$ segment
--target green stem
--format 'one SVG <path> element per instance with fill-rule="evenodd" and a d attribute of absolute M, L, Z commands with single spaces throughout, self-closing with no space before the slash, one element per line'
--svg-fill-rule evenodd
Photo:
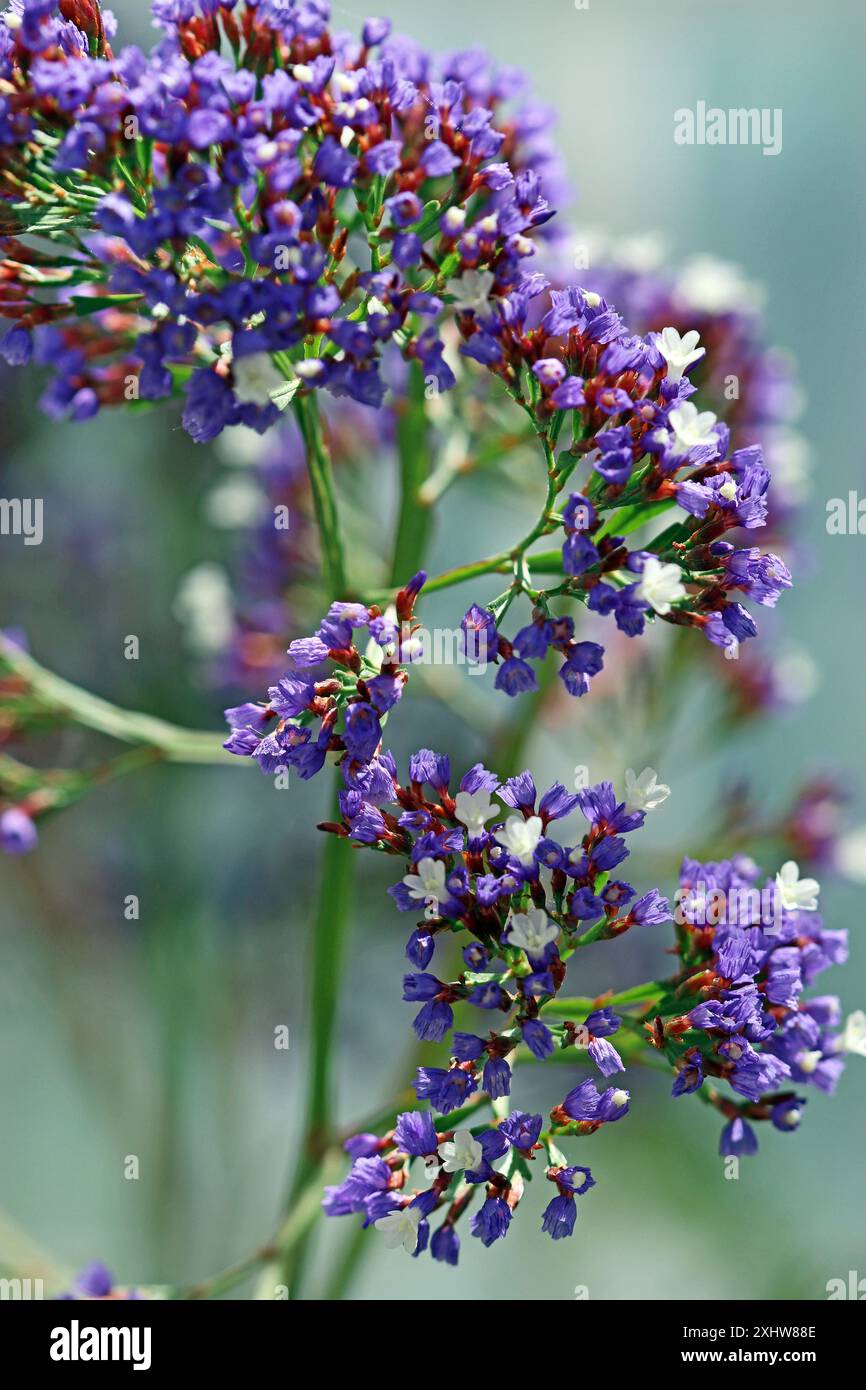
<path fill-rule="evenodd" d="M 320 1212 L 321 1194 L 319 1182 L 317 1180 L 310 1183 L 295 1203 L 291 1212 L 273 1240 L 224 1270 L 193 1286 L 173 1291 L 172 1298 L 186 1300 L 201 1300 L 213 1298 L 230 1291 L 251 1277 L 261 1266 L 272 1262 L 285 1260 L 306 1236 Z"/>
<path fill-rule="evenodd" d="M 652 1002 L 665 992 L 668 987 L 664 982 L 651 981 L 602 999 L 603 1006 L 614 1008 Z M 551 999 L 545 1006 L 545 1013 L 570 1018 L 592 1011 L 598 1004 L 597 999 L 574 997 Z"/>
<path fill-rule="evenodd" d="M 306 459 L 329 594 L 332 599 L 344 598 L 347 593 L 344 552 L 340 529 L 330 455 L 325 437 L 315 392 L 308 395 L 295 394 L 293 405 L 305 447 Z"/>
<path fill-rule="evenodd" d="M 335 1109 L 333 1089 L 333 1045 L 336 1032 L 340 982 L 348 937 L 353 896 L 355 860 L 348 843 L 340 837 L 329 834 L 326 838 L 322 861 L 317 910 L 313 925 L 310 1006 L 311 1025 L 306 1116 L 300 1159 L 290 1188 L 287 1205 L 290 1212 L 310 1182 L 317 1179 L 331 1139 Z M 299 1288 L 308 1245 L 308 1231 L 288 1253 L 283 1265 L 283 1281 L 296 1292 Z M 334 792 L 335 815 L 337 803 L 338 780 Z"/>
<path fill-rule="evenodd" d="M 222 746 L 223 735 L 185 729 L 140 712 L 124 710 L 56 675 L 40 665 L 0 633 L 0 675 L 4 667 L 21 678 L 51 713 L 126 743 L 139 744 L 159 751 L 167 761 L 185 763 L 219 764 L 243 763 L 247 760 L 228 758 Z"/>
<path fill-rule="evenodd" d="M 420 501 L 421 491 L 432 470 L 428 423 L 425 405 L 425 381 L 422 367 L 416 362 L 411 364 L 407 397 L 398 410 L 396 434 L 400 469 L 400 503 L 392 562 L 390 582 L 396 589 L 407 582 L 427 548 L 433 517 L 432 508 Z"/>

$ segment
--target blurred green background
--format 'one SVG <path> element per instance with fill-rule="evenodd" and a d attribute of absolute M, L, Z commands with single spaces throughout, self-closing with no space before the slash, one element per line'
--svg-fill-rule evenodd
<path fill-rule="evenodd" d="M 236 767 L 152 769 L 103 791 L 48 825 L 36 856 L 0 863 L 0 1203 L 8 1216 L 72 1270 L 99 1256 L 124 1284 L 200 1279 L 242 1255 L 272 1233 L 301 1116 L 305 1063 L 306 948 L 326 787 L 293 783 L 288 792 Z M 809 399 L 801 426 L 811 442 L 811 498 L 800 523 L 806 556 L 795 591 L 780 607 L 781 625 L 811 654 L 822 679 L 814 699 L 791 716 L 756 725 L 734 751 L 693 711 L 702 757 L 671 747 L 659 772 L 675 794 L 656 816 L 640 884 L 672 890 L 671 857 L 696 837 L 725 777 L 748 772 L 761 803 L 774 807 L 806 772 L 841 766 L 853 796 L 852 823 L 864 821 L 863 538 L 825 534 L 826 501 L 861 485 L 864 453 L 855 420 L 861 395 L 865 12 L 858 0 L 724 0 L 606 0 L 512 3 L 400 0 L 395 23 L 435 49 L 487 45 L 500 60 L 528 68 L 536 90 L 560 110 L 560 143 L 579 193 L 571 218 L 619 237 L 658 230 L 677 261 L 702 251 L 735 261 L 766 287 L 769 338 L 795 352 Z M 374 1300 L 517 1297 L 562 1300 L 587 1284 L 591 1298 L 821 1298 L 828 1279 L 866 1270 L 863 1169 L 865 1062 L 853 1057 L 835 1099 L 813 1094 L 799 1134 L 761 1133 L 761 1153 L 728 1182 L 717 1154 L 719 1118 L 695 1101 L 670 1102 L 664 1076 L 629 1076 L 634 1102 L 626 1126 L 601 1132 L 586 1151 L 598 1184 L 582 1205 L 575 1239 L 554 1244 L 537 1231 L 545 1184 L 535 1183 L 506 1243 L 489 1251 L 466 1239 L 458 1271 L 373 1247 L 351 1295 Z M 228 560 L 232 538 L 208 523 L 205 501 L 222 466 L 216 451 L 193 448 L 171 410 L 55 427 L 35 413 L 36 376 L 4 374 L 0 387 L 3 494 L 45 497 L 46 539 L 39 549 L 0 539 L 0 626 L 22 626 L 38 660 L 110 699 L 192 726 L 219 729 L 222 702 L 190 652 L 174 610 L 178 587 L 193 564 Z M 341 1117 L 347 1122 L 385 1099 L 409 1039 L 410 1008 L 399 1001 L 406 929 L 382 894 L 388 875 L 364 857 L 340 1029 Z M 625 727 L 611 730 L 614 765 L 595 741 L 584 700 L 536 738 L 529 757 L 542 784 L 586 762 L 594 776 L 615 775 L 651 752 L 625 706 Z M 785 144 L 777 159 L 752 148 L 680 148 L 672 142 L 673 111 L 702 99 L 710 105 L 783 108 Z M 452 494 L 439 522 L 430 569 L 497 548 L 496 525 L 518 534 L 517 504 L 492 509 L 479 479 Z M 846 1012 L 866 1004 L 862 887 L 828 876 L 821 897 L 828 926 L 851 928 L 851 961 L 821 979 L 821 991 L 838 990 Z M 420 700 L 402 710 L 402 748 L 425 741 L 448 750 L 458 767 L 478 756 L 482 742 L 448 711 Z M 622 987 L 664 968 L 665 932 L 604 960 L 590 987 Z M 565 1070 L 519 1083 L 517 1104 L 541 1109 L 562 1096 Z M 125 37 L 148 41 L 145 0 L 116 0 Z M 51 753 L 60 767 L 90 756 L 90 745 L 71 733 Z M 464 590 L 431 612 L 451 623 Z M 123 638 L 140 637 L 140 661 L 123 660 Z M 140 921 L 123 920 L 126 895 L 140 896 Z M 273 1049 L 278 1024 L 291 1028 L 289 1053 Z M 124 1157 L 140 1157 L 140 1180 L 124 1180 Z M 354 26 L 356 14 L 335 6 L 336 23 Z M 341 1232 L 326 1232 L 316 1268 Z"/>

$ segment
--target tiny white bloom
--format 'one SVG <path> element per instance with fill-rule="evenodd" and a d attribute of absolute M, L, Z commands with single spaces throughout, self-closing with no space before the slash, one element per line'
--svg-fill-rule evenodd
<path fill-rule="evenodd" d="M 776 876 L 776 883 L 782 905 L 786 910 L 815 911 L 818 906 L 819 883 L 812 878 L 800 879 L 798 864 L 794 861 L 787 861 Z"/>
<path fill-rule="evenodd" d="M 500 807 L 491 801 L 489 792 L 483 789 L 472 793 L 465 791 L 459 791 L 455 799 L 455 816 L 467 829 L 471 838 L 478 838 L 483 832 L 485 824 L 499 812 Z"/>
<path fill-rule="evenodd" d="M 712 313 L 717 313 L 744 306 L 759 307 L 764 300 L 764 292 L 761 286 L 746 280 L 740 268 L 736 265 L 708 255 L 701 255 L 693 258 L 684 268 L 677 285 L 677 291 L 693 308 Z"/>
<path fill-rule="evenodd" d="M 680 382 L 686 369 L 705 355 L 705 348 L 698 346 L 700 335 L 697 330 L 690 330 L 682 338 L 675 327 L 664 327 L 656 345 L 668 364 L 667 380 L 673 383 Z"/>
<path fill-rule="evenodd" d="M 452 1141 L 444 1141 L 438 1145 L 438 1152 L 441 1158 L 444 1172 L 449 1174 L 465 1170 L 475 1170 L 479 1165 L 483 1156 L 482 1146 L 468 1130 L 457 1130 Z"/>
<path fill-rule="evenodd" d="M 409 890 L 409 896 L 415 901 L 427 903 L 432 900 L 438 903 L 444 901 L 448 895 L 445 886 L 445 876 L 446 872 L 444 863 L 426 856 L 420 860 L 416 867 L 418 872 L 404 875 L 403 882 Z"/>
<path fill-rule="evenodd" d="M 678 565 L 671 563 L 663 563 L 654 556 L 650 556 L 645 563 L 641 578 L 636 591 L 637 597 L 650 605 L 658 614 L 665 615 L 670 611 L 672 603 L 686 597 L 686 591 L 682 581 L 682 571 Z"/>
<path fill-rule="evenodd" d="M 383 1236 L 386 1249 L 396 1249 L 401 1246 L 409 1254 L 414 1253 L 418 1242 L 418 1230 L 422 1217 L 421 1208 L 408 1206 L 398 1211 L 391 1212 L 375 1221 L 374 1226 Z"/>
<path fill-rule="evenodd" d="M 719 494 L 728 501 L 732 501 L 736 500 L 738 490 L 736 481 L 732 476 L 728 475 L 725 480 L 718 489 Z"/>
<path fill-rule="evenodd" d="M 309 66 L 304 64 L 295 64 L 292 69 L 292 74 L 296 81 L 304 83 L 308 83 L 312 81 L 314 77 L 313 69 Z"/>
<path fill-rule="evenodd" d="M 795 1059 L 798 1065 L 803 1072 L 809 1075 L 814 1073 L 822 1059 L 823 1053 L 819 1050 L 800 1052 Z"/>
<path fill-rule="evenodd" d="M 710 411 L 699 412 L 692 401 L 686 401 L 671 410 L 668 422 L 674 436 L 674 447 L 677 455 L 688 454 L 693 447 L 713 442 L 713 434 L 718 418 Z"/>
<path fill-rule="evenodd" d="M 647 767 L 637 777 L 633 769 L 627 769 L 625 774 L 626 792 L 626 810 L 631 811 L 648 811 L 656 809 L 671 795 L 671 788 L 658 782 L 657 774 L 654 769 Z"/>
<path fill-rule="evenodd" d="M 780 1119 L 781 1124 L 786 1127 L 795 1128 L 799 1123 L 802 1117 L 802 1112 L 796 1108 L 791 1108 L 782 1112 Z"/>
<path fill-rule="evenodd" d="M 306 381 L 312 380 L 321 375 L 324 369 L 323 364 L 319 359 L 308 359 L 294 364 L 294 369 L 297 376 Z"/>
<path fill-rule="evenodd" d="M 619 1089 L 617 1089 L 612 1092 L 611 1099 L 612 1103 L 618 1108 L 624 1107 L 629 1102 L 629 1092 Z"/>
<path fill-rule="evenodd" d="M 837 845 L 836 856 L 837 865 L 845 877 L 855 882 L 866 883 L 866 826 L 861 825 L 844 834 Z"/>
<path fill-rule="evenodd" d="M 432 1154 L 425 1157 L 424 1162 L 426 1175 L 429 1181 L 433 1182 L 439 1175 L 442 1166 L 437 1156 Z"/>
<path fill-rule="evenodd" d="M 512 815 L 507 820 L 503 829 L 496 834 L 495 839 L 507 849 L 512 856 L 525 866 L 533 864 L 534 853 L 542 834 L 543 825 L 540 817 L 533 816 L 526 820 L 520 815 Z"/>
<path fill-rule="evenodd" d="M 386 660 L 390 661 L 396 656 L 398 641 L 387 642 L 383 648 L 372 636 L 366 646 L 364 654 L 366 659 L 379 670 Z M 398 626 L 396 606 L 390 605 L 386 610 L 383 615 L 388 622 Z"/>
<path fill-rule="evenodd" d="M 454 296 L 454 309 L 460 312 L 479 312 L 487 306 L 495 278 L 493 271 L 467 270 L 460 278 L 452 282 L 451 289 Z"/>
<path fill-rule="evenodd" d="M 665 240 L 656 232 L 634 234 L 617 241 L 612 249 L 612 260 L 621 268 L 640 273 L 644 273 L 657 269 L 662 263 L 666 254 Z"/>
<path fill-rule="evenodd" d="M 556 940 L 559 930 L 557 924 L 550 919 L 543 908 L 532 908 L 529 912 L 512 914 L 508 924 L 507 939 L 510 945 L 537 955 L 541 954 L 547 945 Z"/>
<path fill-rule="evenodd" d="M 277 369 L 268 353 L 260 352 L 234 359 L 232 365 L 235 393 L 240 401 L 266 406 L 272 403 L 272 394 L 286 387 L 286 380 L 282 373 Z"/>
<path fill-rule="evenodd" d="M 843 1050 L 866 1057 L 866 1014 L 861 1010 L 857 1010 L 848 1016 L 842 1038 L 842 1046 Z"/>

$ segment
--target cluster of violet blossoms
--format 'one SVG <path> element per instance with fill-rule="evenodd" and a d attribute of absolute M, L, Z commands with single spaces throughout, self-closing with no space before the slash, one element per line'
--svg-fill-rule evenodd
<path fill-rule="evenodd" d="M 450 1037 L 448 1066 L 418 1068 L 413 1088 L 430 1110 L 403 1112 L 386 1136 L 362 1134 L 346 1143 L 354 1164 L 347 1179 L 326 1193 L 324 1208 L 329 1215 L 363 1214 L 365 1225 L 375 1224 L 388 1245 L 456 1264 L 459 1250 L 458 1221 L 473 1206 L 469 1232 L 488 1246 L 506 1234 L 537 1152 L 546 1154 L 546 1175 L 557 1191 L 543 1214 L 542 1227 L 555 1240 L 573 1233 L 577 1198 L 595 1184 L 589 1168 L 566 1162 L 553 1136 L 586 1136 L 628 1114 L 630 1092 L 610 1080 L 626 1069 L 614 1041 L 623 1020 L 601 1003 L 578 1021 L 544 1018 L 544 1011 L 564 986 L 567 960 L 579 946 L 619 936 L 635 926 L 656 926 L 671 919 L 669 903 L 655 888 L 638 896 L 633 886 L 612 874 L 630 854 L 625 836 L 642 826 L 647 812 L 668 794 L 649 772 L 629 783 L 633 801 L 619 801 L 610 782 L 572 793 L 558 782 L 540 796 L 528 770 L 504 782 L 479 763 L 452 790 L 449 758 L 424 748 L 410 759 L 408 785 L 393 780 L 389 795 L 365 799 L 358 794 L 343 797 L 343 823 L 327 829 L 368 844 L 375 825 L 375 847 L 405 860 L 406 873 L 388 890 L 400 911 L 425 915 L 409 936 L 405 952 L 413 968 L 404 978 L 403 999 L 419 1007 L 412 1026 L 420 1039 L 440 1043 Z M 598 1074 L 570 1090 L 544 1127 L 542 1115 L 515 1110 L 490 1125 L 470 1126 L 475 1109 L 510 1096 L 513 1060 L 521 1047 L 540 1062 L 562 1049 L 581 1047 Z M 467 936 L 459 978 L 443 981 L 431 970 L 438 941 Z M 476 1011 L 478 1032 L 453 1031 L 454 1008 L 463 1002 Z M 557 833 L 557 822 L 580 811 L 586 827 L 575 843 Z M 429 1187 L 410 1189 L 410 1167 L 420 1159 Z M 431 1239 L 429 1218 L 442 1209 L 445 1218 Z"/>
<path fill-rule="evenodd" d="M 711 412 L 697 409 L 687 371 L 705 355 L 696 330 L 682 335 L 670 326 L 642 337 L 631 333 L 616 310 L 597 294 L 574 286 L 556 291 L 537 273 L 486 309 L 459 317 L 464 351 L 502 378 L 547 442 L 554 492 L 562 495 L 537 534 L 560 533 L 560 581 L 551 589 L 534 590 L 521 575 L 515 584 L 534 601 L 530 621 L 509 640 L 499 630 L 500 614 L 511 605 L 513 589 L 486 609 L 474 604 L 463 619 L 464 632 L 484 631 L 486 659 L 497 665 L 496 686 L 511 696 L 538 688 L 534 665 L 551 651 L 564 657 L 558 673 L 570 695 L 582 696 L 603 664 L 603 648 L 597 643 L 575 642 L 573 618 L 551 611 L 552 597 L 578 599 L 593 613 L 612 618 L 621 633 L 637 638 L 653 619 L 700 629 L 711 643 L 733 656 L 758 627 L 740 597 L 771 608 L 793 580 L 781 557 L 741 543 L 735 533 L 758 530 L 767 523 L 770 477 L 758 444 L 729 451 L 730 429 Z M 629 548 L 627 533 L 673 507 L 685 514 L 644 547 Z M 579 467 L 585 471 L 579 489 L 568 487 Z"/>
<path fill-rule="evenodd" d="M 294 640 L 287 651 L 292 666 L 269 691 L 267 704 L 246 703 L 225 712 L 232 731 L 224 746 L 233 755 L 253 758 L 265 774 L 292 768 L 302 780 L 309 780 L 323 768 L 328 754 L 337 756 L 347 789 L 387 787 L 394 760 L 381 749 L 384 720 L 402 696 L 409 675 L 404 666 L 418 657 L 413 620 L 414 604 L 427 576 L 421 571 L 398 593 L 393 615 L 358 603 L 336 601 L 312 636 Z M 356 633 L 368 634 L 362 653 Z M 355 837 L 375 842 L 376 832 L 365 837 L 359 833 Z"/>
<path fill-rule="evenodd" d="M 407 871 L 389 890 L 399 910 L 424 914 L 408 938 L 404 999 L 417 1007 L 413 1028 L 423 1041 L 448 1044 L 448 1065 L 419 1067 L 413 1087 L 427 1110 L 402 1112 L 385 1135 L 359 1134 L 345 1143 L 353 1165 L 347 1178 L 325 1194 L 328 1215 L 358 1214 L 382 1233 L 387 1245 L 455 1264 L 460 1250 L 458 1224 L 466 1211 L 470 1234 L 488 1245 L 506 1235 L 538 1153 L 557 1192 L 542 1214 L 542 1229 L 555 1240 L 573 1234 L 579 1197 L 595 1184 L 590 1170 L 565 1159 L 558 1141 L 585 1137 L 628 1114 L 631 1093 L 615 1080 L 625 1069 L 619 1039 L 637 1038 L 664 1054 L 673 1071 L 673 1097 L 700 1092 L 724 1117 L 721 1155 L 738 1157 L 758 1149 L 751 1123 L 766 1120 L 785 1133 L 798 1127 L 805 1101 L 794 1088 L 810 1083 L 832 1092 L 844 1065 L 839 1000 L 800 997 L 822 969 L 846 959 L 845 932 L 826 932 L 816 914 L 818 885 L 789 863 L 759 892 L 753 863 L 683 864 L 675 917 L 682 970 L 658 990 L 638 1016 L 621 1016 L 600 996 L 585 1013 L 565 1018 L 569 1006 L 557 1003 L 571 956 L 584 945 L 618 937 L 635 925 L 655 927 L 671 920 L 670 904 L 655 888 L 638 897 L 632 884 L 614 875 L 629 854 L 627 838 L 668 795 L 649 768 L 639 778 L 629 773 L 624 801 L 607 782 L 571 794 L 558 783 L 539 796 L 529 771 L 503 782 L 479 763 L 452 789 L 448 758 L 423 749 L 410 760 L 408 785 L 394 781 L 389 795 L 343 797 L 343 825 L 324 828 L 371 845 L 404 859 Z M 511 1090 L 513 1064 L 521 1054 L 540 1062 L 570 1050 L 598 1073 L 573 1087 L 545 1120 L 540 1113 L 496 1111 Z M 458 978 L 444 980 L 435 972 L 435 948 L 458 933 L 465 938 Z M 558 834 L 556 824 L 578 810 L 587 824 L 581 838 Z M 453 1030 L 458 1005 L 478 1011 L 472 1031 Z M 492 1103 L 493 1123 L 474 1123 L 477 1111 Z M 730 1085 L 732 1098 L 706 1084 L 710 1079 Z M 431 1218 L 438 1212 L 443 1220 L 431 1236 Z"/>
<path fill-rule="evenodd" d="M 437 324 L 446 306 L 478 303 L 480 279 L 501 294 L 518 282 L 535 233 L 553 215 L 541 178 L 556 190 L 559 174 L 545 134 L 550 117 L 528 102 L 506 116 L 501 106 L 523 94 L 520 74 L 492 69 L 484 53 L 459 53 L 439 68 L 413 41 L 391 36 L 389 20 L 368 19 L 360 39 L 330 30 L 326 0 L 256 3 L 155 1 L 152 15 L 165 36 L 150 54 L 129 46 L 114 56 L 108 43 L 115 26 L 93 0 L 17 0 L 0 21 L 0 182 L 5 240 L 3 313 L 14 322 L 0 349 L 14 365 L 36 358 L 55 373 L 42 404 L 56 418 L 87 419 L 104 404 L 185 394 L 184 426 L 195 441 L 206 442 L 230 425 L 272 427 L 295 393 L 323 388 L 377 408 L 384 401 L 384 351 L 393 345 L 445 391 L 454 384 Z M 56 260 L 17 239 L 24 232 L 44 232 L 65 243 L 68 254 Z"/>
<path fill-rule="evenodd" d="M 676 1096 L 700 1090 L 706 1077 L 721 1078 L 750 1103 L 743 1107 L 724 1101 L 719 1107 L 728 1120 L 721 1137 L 720 1153 L 738 1156 L 757 1152 L 758 1141 L 748 1121 L 769 1120 L 783 1132 L 798 1127 L 806 1100 L 791 1087 L 813 1085 L 826 1093 L 834 1092 L 844 1066 L 845 1039 L 841 1027 L 841 1005 L 835 995 L 804 999 L 802 994 L 824 970 L 848 959 L 847 930 L 826 931 L 818 912 L 818 881 L 801 877 L 793 860 L 757 892 L 758 867 L 744 856 L 733 861 L 703 864 L 687 859 L 682 866 L 677 912 L 681 930 L 678 946 L 684 970 L 674 998 L 699 1001 L 658 1028 L 653 1038 L 679 1069 L 672 1092 Z"/>

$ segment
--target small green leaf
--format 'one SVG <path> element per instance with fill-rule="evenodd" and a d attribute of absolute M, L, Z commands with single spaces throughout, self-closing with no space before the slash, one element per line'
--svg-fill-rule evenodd
<path fill-rule="evenodd" d="M 666 498 L 655 502 L 634 504 L 620 509 L 608 518 L 597 533 L 592 537 L 596 541 L 609 535 L 626 536 L 650 520 L 670 509 L 676 502 L 676 498 Z"/>
<path fill-rule="evenodd" d="M 143 296 L 139 294 L 119 294 L 111 296 L 72 296 L 71 300 L 76 316 L 82 317 L 111 308 L 121 308 L 135 302 L 142 302 Z"/>
<path fill-rule="evenodd" d="M 291 403 L 301 384 L 300 378 L 296 377 L 275 388 L 269 393 L 272 401 L 280 411 L 285 411 Z"/>

